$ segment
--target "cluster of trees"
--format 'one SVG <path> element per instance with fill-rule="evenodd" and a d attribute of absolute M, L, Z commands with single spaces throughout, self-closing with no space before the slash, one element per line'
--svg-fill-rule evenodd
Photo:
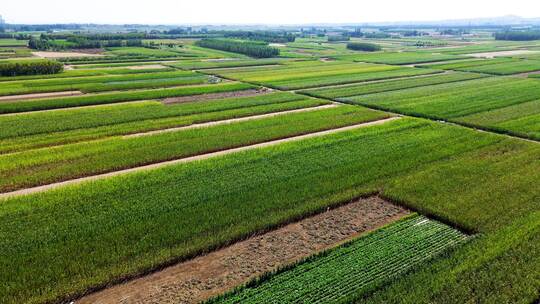
<path fill-rule="evenodd" d="M 400 33 L 405 37 L 409 37 L 422 36 L 428 35 L 428 33 L 419 31 L 417 30 L 408 30 L 410 31 L 405 31 Z"/>
<path fill-rule="evenodd" d="M 85 36 L 78 36 L 72 35 L 67 37 L 66 41 L 58 41 L 51 37 L 59 37 L 42 34 L 39 38 L 33 37 L 29 37 L 29 48 L 39 50 L 53 50 L 76 49 L 90 49 L 108 47 L 137 46 L 144 46 L 142 39 L 117 40 L 104 40 L 106 41 L 89 39 Z"/>
<path fill-rule="evenodd" d="M 506 31 L 504 32 L 500 32 L 494 33 L 494 36 L 496 40 L 504 40 L 519 41 L 540 40 L 540 31 Z"/>
<path fill-rule="evenodd" d="M 15 76 L 34 75 L 55 74 L 63 71 L 63 66 L 60 62 L 49 60 L 27 60 L 23 61 L 11 62 L 0 63 L 0 76 Z"/>
<path fill-rule="evenodd" d="M 351 42 L 347 44 L 347 48 L 351 50 L 360 51 L 372 52 L 381 50 L 381 48 L 379 45 L 371 43 L 355 42 Z"/>
<path fill-rule="evenodd" d="M 346 35 L 329 35 L 328 38 L 328 42 L 348 41 L 350 40 L 350 36 Z"/>
<path fill-rule="evenodd" d="M 258 31 L 227 31 L 229 32 L 224 32 L 224 36 L 227 37 L 238 38 L 242 39 L 263 41 L 273 43 L 281 43 L 294 42 L 297 37 L 293 34 L 285 32 Z"/>
<path fill-rule="evenodd" d="M 469 31 L 465 29 L 453 29 L 449 28 L 451 29 L 441 29 L 437 30 L 439 31 L 441 35 L 458 35 L 469 34 Z"/>
<path fill-rule="evenodd" d="M 271 47 L 265 44 L 249 42 L 243 42 L 230 40 L 218 39 L 204 39 L 196 42 L 196 45 L 203 47 L 225 51 L 243 54 L 253 57 L 258 58 L 267 58 L 274 57 L 279 55 L 279 49 Z"/>
<path fill-rule="evenodd" d="M 373 32 L 371 33 L 364 33 L 364 38 L 368 38 L 379 39 L 391 38 L 391 35 L 387 33 L 383 32 Z"/>

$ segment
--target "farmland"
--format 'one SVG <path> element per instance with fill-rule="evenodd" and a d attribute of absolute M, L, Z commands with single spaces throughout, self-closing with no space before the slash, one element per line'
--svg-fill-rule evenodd
<path fill-rule="evenodd" d="M 9 25 L 0 38 L 0 61 L 6 72 L 0 78 L 0 289 L 0 303 L 413 303 L 536 303 L 540 297 L 540 186 L 540 61 L 533 51 L 540 49 L 540 42 L 499 39 L 498 28 L 424 28 L 280 27 L 272 30 L 234 29 L 227 26 L 195 27 L 87 25 L 77 30 L 56 25 Z"/>

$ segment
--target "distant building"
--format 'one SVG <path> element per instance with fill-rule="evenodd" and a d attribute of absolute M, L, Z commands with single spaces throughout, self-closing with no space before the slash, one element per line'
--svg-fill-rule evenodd
<path fill-rule="evenodd" d="M 6 24 L 5 23 L 5 22 L 1 15 L 0 16 L 0 25 Z"/>

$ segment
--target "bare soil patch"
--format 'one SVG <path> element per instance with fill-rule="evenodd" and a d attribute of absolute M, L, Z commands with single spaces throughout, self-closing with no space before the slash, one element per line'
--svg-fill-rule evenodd
<path fill-rule="evenodd" d="M 509 51 L 498 51 L 492 52 L 478 53 L 466 54 L 466 56 L 468 56 L 480 58 L 492 58 L 504 56 L 511 56 L 529 54 L 533 54 L 540 53 L 540 51 L 524 50 L 513 50 Z"/>
<path fill-rule="evenodd" d="M 38 57 L 45 58 L 62 58 L 81 57 L 95 57 L 104 56 L 100 54 L 89 53 L 75 52 L 53 52 L 39 51 L 37 52 L 32 52 L 33 55 Z"/>
<path fill-rule="evenodd" d="M 234 91 L 230 92 L 214 93 L 187 96 L 167 98 L 162 101 L 165 104 L 173 104 L 189 102 L 198 101 L 203 101 L 216 99 L 227 98 L 243 97 L 247 97 L 265 94 L 270 92 L 272 90 L 266 89 L 248 89 L 250 90 Z"/>
<path fill-rule="evenodd" d="M 409 214 L 407 210 L 376 197 L 358 199 L 353 202 L 258 236 L 253 237 L 217 251 L 170 267 L 156 273 L 86 296 L 75 303 L 197 303 L 231 289 L 265 273 L 294 262 L 326 249 L 337 246 L 364 233 L 375 229 Z"/>
<path fill-rule="evenodd" d="M 147 65 L 129 66 L 127 67 L 128 69 L 135 70 L 154 69 L 164 69 L 168 67 L 158 64 L 150 64 L 152 65 Z"/>
<path fill-rule="evenodd" d="M 33 94 L 16 95 L 6 96 L 0 96 L 0 103 L 3 102 L 22 100 L 39 99 L 43 98 L 58 97 L 73 96 L 85 94 L 83 92 L 79 91 L 63 91 L 61 92 L 37 93 Z"/>

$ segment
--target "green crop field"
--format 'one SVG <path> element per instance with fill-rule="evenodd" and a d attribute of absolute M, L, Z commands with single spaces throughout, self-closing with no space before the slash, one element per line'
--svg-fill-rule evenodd
<path fill-rule="evenodd" d="M 290 269 L 268 277 L 265 281 L 260 281 L 222 298 L 209 301 L 209 303 L 290 303 L 300 302 L 319 303 L 341 303 L 345 300 L 351 301 L 365 293 L 369 292 L 416 266 L 442 253 L 447 249 L 461 244 L 467 240 L 467 236 L 445 225 L 420 216 L 414 216 L 353 241 L 343 246 L 314 257 L 297 265 Z"/>
<path fill-rule="evenodd" d="M 480 74 L 456 72 L 458 73 L 450 73 L 429 75 L 420 77 L 403 78 L 370 83 L 349 85 L 302 91 L 303 93 L 315 96 L 333 99 L 346 97 L 384 92 L 424 86 L 462 81 L 485 77 Z"/>
<path fill-rule="evenodd" d="M 50 98 L 33 100 L 13 101 L 9 101 L 0 103 L 0 113 L 12 113 L 54 109 L 116 103 L 123 102 L 140 100 L 159 99 L 171 97 L 227 92 L 250 89 L 255 87 L 251 85 L 242 83 L 227 82 L 221 84 L 198 86 L 190 86 L 175 88 L 169 88 L 149 90 L 132 91 L 85 95 L 72 97 Z"/>
<path fill-rule="evenodd" d="M 386 92 L 344 98 L 349 102 L 367 105 L 380 109 L 384 109 L 411 115 L 469 123 L 478 127 L 490 128 L 490 123 L 483 124 L 481 118 L 484 113 L 490 113 L 494 116 L 502 115 L 501 119 L 504 120 L 504 108 L 518 105 L 540 99 L 540 84 L 533 79 L 505 78 L 488 77 L 483 79 L 473 80 Z M 503 126 L 497 126 L 493 129 L 520 136 L 527 132 L 529 138 L 540 139 L 540 134 L 536 132 L 538 123 L 537 116 L 531 115 L 526 111 L 517 111 L 512 113 L 519 117 L 513 117 L 514 122 Z M 524 121 L 519 120 L 526 117 Z"/>
<path fill-rule="evenodd" d="M 273 140 L 356 124 L 388 117 L 388 114 L 352 106 L 341 106 L 335 108 L 298 113 L 205 128 L 163 133 L 151 136 L 127 137 L 129 138 L 116 137 L 104 140 L 58 146 L 46 149 L 33 150 L 0 156 L 0 193 L 71 179 L 159 162 L 207 153 Z M 14 169 L 19 173 L 14 175 Z"/>
<path fill-rule="evenodd" d="M 383 25 L 350 20 L 331 8 L 337 4 L 313 5 L 309 14 L 299 11 L 300 4 L 281 9 L 281 18 L 307 15 L 313 24 L 272 25 L 276 12 L 267 8 L 251 15 L 255 25 L 244 25 L 240 19 L 232 24 L 234 2 L 214 7 L 224 21 L 208 20 L 198 10 L 146 2 L 118 11 L 120 4 L 101 9 L 103 17 L 113 18 L 109 24 L 95 24 L 92 3 L 88 4 L 86 24 L 14 24 L 11 20 L 22 20 L 32 1 L 14 1 L 5 22 L 0 16 L 0 298 L 1 304 L 180 303 L 239 303 L 440 304 L 487 303 L 538 304 L 540 298 L 540 34 L 536 18 L 505 17 L 451 22 L 393 22 Z M 153 24 L 121 24 L 120 18 L 133 18 L 140 9 Z M 374 9 L 353 2 L 342 10 L 369 15 Z M 317 9 L 341 19 L 342 24 L 320 23 Z M 45 21 L 55 19 L 49 4 L 38 8 Z M 76 21 L 75 3 L 61 12 Z M 514 16 L 516 5 L 503 8 Z M 468 14 L 479 13 L 470 5 Z"/>
<path fill-rule="evenodd" d="M 426 69 L 419 69 L 386 65 L 358 63 L 332 62 L 325 63 L 319 62 L 311 62 L 307 61 L 287 64 L 283 66 L 275 67 L 243 68 L 232 70 L 212 70 L 207 73 L 216 74 L 227 78 L 249 82 L 287 90 L 294 89 L 301 89 L 329 85 L 335 85 L 367 81 L 437 73 L 439 71 Z"/>
<path fill-rule="evenodd" d="M 0 122 L 3 127 L 0 131 L 0 153 L 13 152 L 43 147 L 89 140 L 118 135 L 124 135 L 168 128 L 186 126 L 192 124 L 283 111 L 329 104 L 329 102 L 321 99 L 314 99 L 288 93 L 273 93 L 251 97 L 229 98 L 195 102 L 166 105 L 156 101 L 145 101 L 61 110 L 29 113 L 22 115 L 0 116 Z"/>
<path fill-rule="evenodd" d="M 465 57 L 461 56 L 443 54 L 416 52 L 399 52 L 395 53 L 387 52 L 383 52 L 379 53 L 375 53 L 356 55 L 349 55 L 339 56 L 335 58 L 346 60 L 350 60 L 360 62 L 364 62 L 388 64 L 395 64 L 399 65 L 408 64 L 432 62 L 454 60 L 461 59 Z"/>

